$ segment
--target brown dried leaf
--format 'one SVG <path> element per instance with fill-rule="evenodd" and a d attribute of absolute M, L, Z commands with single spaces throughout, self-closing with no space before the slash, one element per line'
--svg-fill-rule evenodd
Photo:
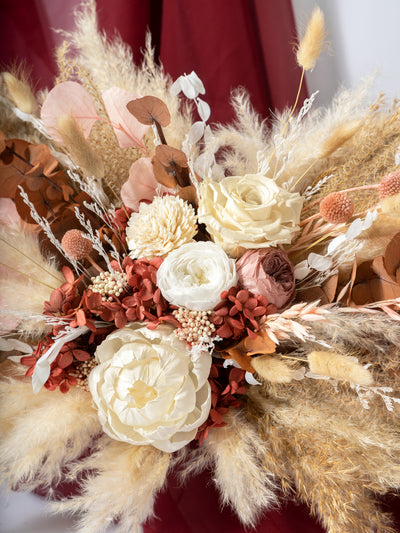
<path fill-rule="evenodd" d="M 188 167 L 188 163 L 187 158 L 184 152 L 170 146 L 164 145 L 158 145 L 156 148 L 156 156 L 162 165 L 166 167 L 170 167 L 173 164 L 184 168 Z"/>
<path fill-rule="evenodd" d="M 6 146 L 5 142 L 6 138 L 4 133 L 0 130 L 0 153 L 1 151 L 2 153 Z"/>
<path fill-rule="evenodd" d="M 30 160 L 31 164 L 35 166 L 39 164 L 42 169 L 42 173 L 48 176 L 57 168 L 58 164 L 57 160 L 50 154 L 49 148 L 45 145 L 41 144 L 42 145 L 30 145 L 29 149 L 30 153 Z"/>
<path fill-rule="evenodd" d="M 327 279 L 321 286 L 310 287 L 310 288 L 301 291 L 301 300 L 307 302 L 312 302 L 320 299 L 320 304 L 323 305 L 330 303 L 334 301 L 338 285 L 338 274 L 336 274 Z"/>
<path fill-rule="evenodd" d="M 171 120 L 171 117 L 168 109 L 165 103 L 157 97 L 151 96 L 144 96 L 146 97 L 139 98 L 132 101 L 127 104 L 127 108 L 132 115 L 134 115 L 137 120 L 143 124 L 147 125 L 151 125 L 154 123 L 158 123 L 163 127 L 168 126 Z"/>
<path fill-rule="evenodd" d="M 181 198 L 194 206 L 198 206 L 198 200 L 196 190 L 194 186 L 195 185 L 189 185 L 185 187 L 184 187 L 179 190 L 178 195 Z"/>
<path fill-rule="evenodd" d="M 160 162 L 156 157 L 153 157 L 152 162 L 154 175 L 157 181 L 162 185 L 169 188 L 175 188 L 178 184 L 177 180 L 173 174 L 168 172 L 164 166 Z"/>
<path fill-rule="evenodd" d="M 32 224 L 36 224 L 35 220 L 31 217 L 30 213 L 30 209 L 24 201 L 20 193 L 19 189 L 17 189 L 14 198 L 15 203 L 17 211 L 21 218 L 26 222 Z M 49 210 L 44 202 L 40 191 L 30 191 L 28 195 L 30 200 L 34 205 L 39 216 L 43 217 L 47 217 Z"/>
<path fill-rule="evenodd" d="M 385 269 L 389 275 L 394 280 L 396 280 L 396 274 L 400 267 L 400 232 L 395 234 L 387 246 L 385 251 L 384 260 Z"/>

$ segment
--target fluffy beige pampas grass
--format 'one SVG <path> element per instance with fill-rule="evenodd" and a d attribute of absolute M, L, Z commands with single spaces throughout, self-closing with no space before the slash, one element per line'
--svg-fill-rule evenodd
<path fill-rule="evenodd" d="M 71 469 L 71 476 L 78 476 L 81 472 L 85 473 L 85 479 L 81 486 L 82 493 L 58 504 L 53 505 L 54 511 L 77 513 L 82 515 L 79 524 L 79 530 L 83 533 L 99 533 L 105 530 L 114 520 L 118 520 L 118 530 L 122 533 L 141 533 L 143 523 L 153 515 L 153 506 L 156 495 L 164 484 L 170 461 L 170 455 L 160 451 L 151 446 L 137 446 L 112 440 L 105 436 L 98 443 L 97 451 Z"/>
<path fill-rule="evenodd" d="M 40 251 L 37 240 L 34 235 L 27 232 L 19 225 L 15 224 L 8 226 L 0 226 L 0 248 L 1 266 L 0 292 L 2 299 L 0 313 L 6 316 L 10 314 L 22 321 L 19 327 L 20 333 L 37 336 L 44 332 L 45 326 L 40 316 L 43 311 L 44 302 L 49 299 L 51 292 L 62 284 L 64 280 L 61 274 L 57 269 L 54 261 L 44 259 Z"/>
<path fill-rule="evenodd" d="M 207 439 L 203 445 L 213 459 L 214 465 L 214 480 L 220 492 L 223 503 L 232 505 L 241 521 L 248 526 L 254 526 L 262 511 L 278 505 L 277 491 L 277 485 L 272 475 L 265 471 L 259 458 L 259 448 L 268 447 L 268 443 L 262 441 L 254 426 L 239 414 L 230 412 L 226 417 L 227 427 L 211 430 Z"/>
<path fill-rule="evenodd" d="M 2 478 L 10 488 L 16 487 L 31 490 L 43 485 L 50 488 L 53 483 L 60 482 L 63 477 L 65 468 L 73 461 L 79 458 L 91 444 L 93 439 L 101 430 L 96 411 L 92 407 L 89 394 L 77 388 L 71 389 L 66 395 L 58 391 L 50 392 L 43 388 L 36 396 L 33 392 L 31 383 L 8 379 L 0 383 L 0 401 L 1 405 L 0 420 L 1 439 L 0 446 L 0 469 Z"/>
<path fill-rule="evenodd" d="M 373 384 L 373 378 L 369 371 L 360 364 L 356 358 L 340 354 L 330 351 L 314 351 L 308 354 L 308 359 L 311 371 L 316 374 L 322 376 L 326 376 L 365 386 L 369 386 Z"/>
<path fill-rule="evenodd" d="M 393 423 L 386 422 L 374 414 L 357 407 L 351 394 L 341 393 L 340 409 L 338 409 L 338 393 L 327 394 L 326 387 L 319 382 L 305 386 L 303 382 L 296 382 L 294 386 L 264 389 L 252 387 L 249 393 L 250 400 L 246 407 L 247 416 L 256 423 L 266 446 L 259 448 L 259 459 L 266 470 L 280 481 L 282 488 L 290 494 L 292 489 L 296 489 L 297 497 L 308 505 L 313 513 L 319 518 L 328 533 L 378 531 L 382 533 L 393 533 L 388 516 L 380 511 L 375 502 L 376 494 L 383 494 L 399 485 L 400 479 L 400 468 L 398 431 Z"/>

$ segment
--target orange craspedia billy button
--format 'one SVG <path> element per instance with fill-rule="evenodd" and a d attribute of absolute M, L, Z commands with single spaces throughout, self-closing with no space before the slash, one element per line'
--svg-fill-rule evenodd
<path fill-rule="evenodd" d="M 63 237 L 61 243 L 63 249 L 66 255 L 70 258 L 74 260 L 81 260 L 85 258 L 91 251 L 93 247 L 91 242 L 86 238 L 83 235 L 81 231 L 76 229 L 73 229 L 66 232 Z"/>
<path fill-rule="evenodd" d="M 378 187 L 378 192 L 380 200 L 389 197 L 393 196 L 400 193 L 400 171 L 396 171 L 391 173 L 384 176 L 381 182 Z"/>
<path fill-rule="evenodd" d="M 350 219 L 354 212 L 354 204 L 350 197 L 346 193 L 340 192 L 333 192 L 321 200 L 320 205 L 320 215 L 326 222 L 337 224 L 346 222 Z"/>

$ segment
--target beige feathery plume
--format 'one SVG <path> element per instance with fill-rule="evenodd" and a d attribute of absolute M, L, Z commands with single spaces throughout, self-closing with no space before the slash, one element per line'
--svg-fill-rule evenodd
<path fill-rule="evenodd" d="M 102 160 L 85 138 L 82 132 L 74 118 L 68 115 L 62 114 L 57 120 L 57 128 L 65 144 L 75 163 L 82 168 L 85 173 L 90 176 L 100 177 L 104 177 L 104 165 Z"/>
<path fill-rule="evenodd" d="M 1 302 L 0 313 L 3 317 L 12 316 L 22 321 L 19 327 L 19 331 L 29 335 L 41 335 L 44 331 L 46 324 L 39 318 L 43 311 L 43 304 L 50 296 L 53 290 L 59 287 L 64 281 L 62 274 L 58 271 L 54 262 L 43 258 L 37 240 L 34 235 L 27 232 L 17 224 L 0 227 L 0 266 L 1 270 L 0 287 Z"/>
<path fill-rule="evenodd" d="M 324 15 L 319 7 L 315 7 L 308 22 L 306 30 L 304 35 L 298 46 L 296 54 L 298 64 L 305 70 L 309 70 L 313 69 L 320 54 L 323 48 L 325 36 L 325 32 Z"/>
<path fill-rule="evenodd" d="M 104 530 L 112 523 L 114 519 L 118 519 L 118 530 L 122 533 L 142 533 L 142 524 L 153 515 L 153 507 L 155 498 L 159 490 L 163 487 L 168 469 L 171 455 L 163 452 L 151 446 L 136 446 L 127 443 L 116 441 L 104 436 L 99 442 L 97 451 L 87 458 L 76 464 L 76 468 L 71 470 L 71 477 L 85 473 L 85 479 L 81 486 L 82 493 L 52 506 L 54 511 L 82 513 L 79 531 L 87 533 L 97 533 Z"/>
<path fill-rule="evenodd" d="M 9 72 L 3 72 L 2 76 L 8 92 L 9 96 L 17 107 L 23 112 L 29 114 L 33 114 L 37 107 L 37 103 L 35 98 L 29 85 L 25 80 L 19 79 L 15 76 Z"/>
<path fill-rule="evenodd" d="M 291 368 L 284 362 L 278 358 L 273 356 L 263 355 L 265 356 L 253 357 L 252 360 L 252 365 L 259 376 L 268 381 L 274 383 L 288 383 L 294 379 L 298 372 L 295 369 Z"/>
<path fill-rule="evenodd" d="M 339 354 L 334 352 L 314 351 L 308 354 L 308 359 L 311 371 L 318 375 L 331 377 L 336 379 L 348 381 L 357 384 L 367 386 L 372 385 L 373 381 L 373 378 L 369 371 L 360 364 L 356 358 Z"/>
<path fill-rule="evenodd" d="M 356 120 L 340 124 L 334 129 L 321 147 L 321 153 L 320 158 L 328 157 L 332 154 L 353 137 L 355 133 L 359 130 L 361 126 L 361 121 Z"/>
<path fill-rule="evenodd" d="M 50 486 L 52 482 L 58 483 L 64 475 L 63 469 L 69 463 L 79 458 L 91 444 L 92 438 L 101 431 L 96 410 L 92 407 L 89 394 L 80 389 L 73 388 L 66 395 L 60 392 L 43 389 L 35 396 L 31 382 L 22 382 L 15 380 L 0 381 L 0 402 L 2 407 L 0 414 L 0 470 L 2 478 L 9 487 L 21 486 L 26 490 L 32 490 L 41 485 Z"/>
<path fill-rule="evenodd" d="M 259 450 L 268 447 L 268 443 L 263 442 L 254 425 L 250 423 L 240 414 L 230 412 L 224 419 L 227 424 L 224 428 L 211 429 L 208 437 L 202 446 L 214 458 L 215 466 L 214 480 L 220 492 L 223 504 L 230 504 L 236 512 L 243 524 L 254 527 L 258 518 L 263 511 L 277 505 L 278 501 L 276 493 L 277 485 L 273 476 L 262 468 L 259 459 Z"/>

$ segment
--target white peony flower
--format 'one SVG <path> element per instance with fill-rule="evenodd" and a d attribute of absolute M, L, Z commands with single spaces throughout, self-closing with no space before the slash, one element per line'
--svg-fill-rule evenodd
<path fill-rule="evenodd" d="M 274 180 L 259 174 L 228 177 L 219 182 L 204 179 L 199 188 L 199 198 L 198 221 L 205 224 L 214 241 L 218 244 L 231 256 L 238 257 L 247 249 L 255 249 L 290 243 L 294 234 L 298 229 L 303 200 L 300 194 L 288 192 L 277 185 Z"/>
<path fill-rule="evenodd" d="M 131 214 L 126 231 L 127 244 L 132 258 L 144 257 L 150 259 L 159 256 L 163 257 L 176 248 L 192 240 L 197 231 L 195 211 L 190 204 L 178 197 L 169 195 L 162 197 L 155 197 L 152 204 L 140 203 L 139 212 Z"/>
<path fill-rule="evenodd" d="M 168 325 L 161 325 L 155 330 L 149 330 L 143 323 L 131 323 L 130 325 L 109 335 L 97 348 L 96 356 L 100 364 L 93 369 L 89 377 L 89 388 L 98 410 L 99 419 L 105 433 L 114 439 L 136 445 L 151 445 L 165 452 L 173 452 L 183 447 L 194 439 L 198 427 L 207 419 L 211 404 L 211 391 L 208 379 L 211 363 L 211 355 L 207 352 L 193 353 L 189 351 L 186 344 L 177 338 L 173 328 Z"/>
<path fill-rule="evenodd" d="M 166 300 L 175 305 L 198 311 L 212 310 L 219 302 L 221 293 L 237 284 L 237 275 L 234 260 L 229 258 L 223 250 L 216 244 L 212 242 L 192 242 L 184 245 L 170 253 L 163 262 L 157 272 L 157 284 Z"/>

